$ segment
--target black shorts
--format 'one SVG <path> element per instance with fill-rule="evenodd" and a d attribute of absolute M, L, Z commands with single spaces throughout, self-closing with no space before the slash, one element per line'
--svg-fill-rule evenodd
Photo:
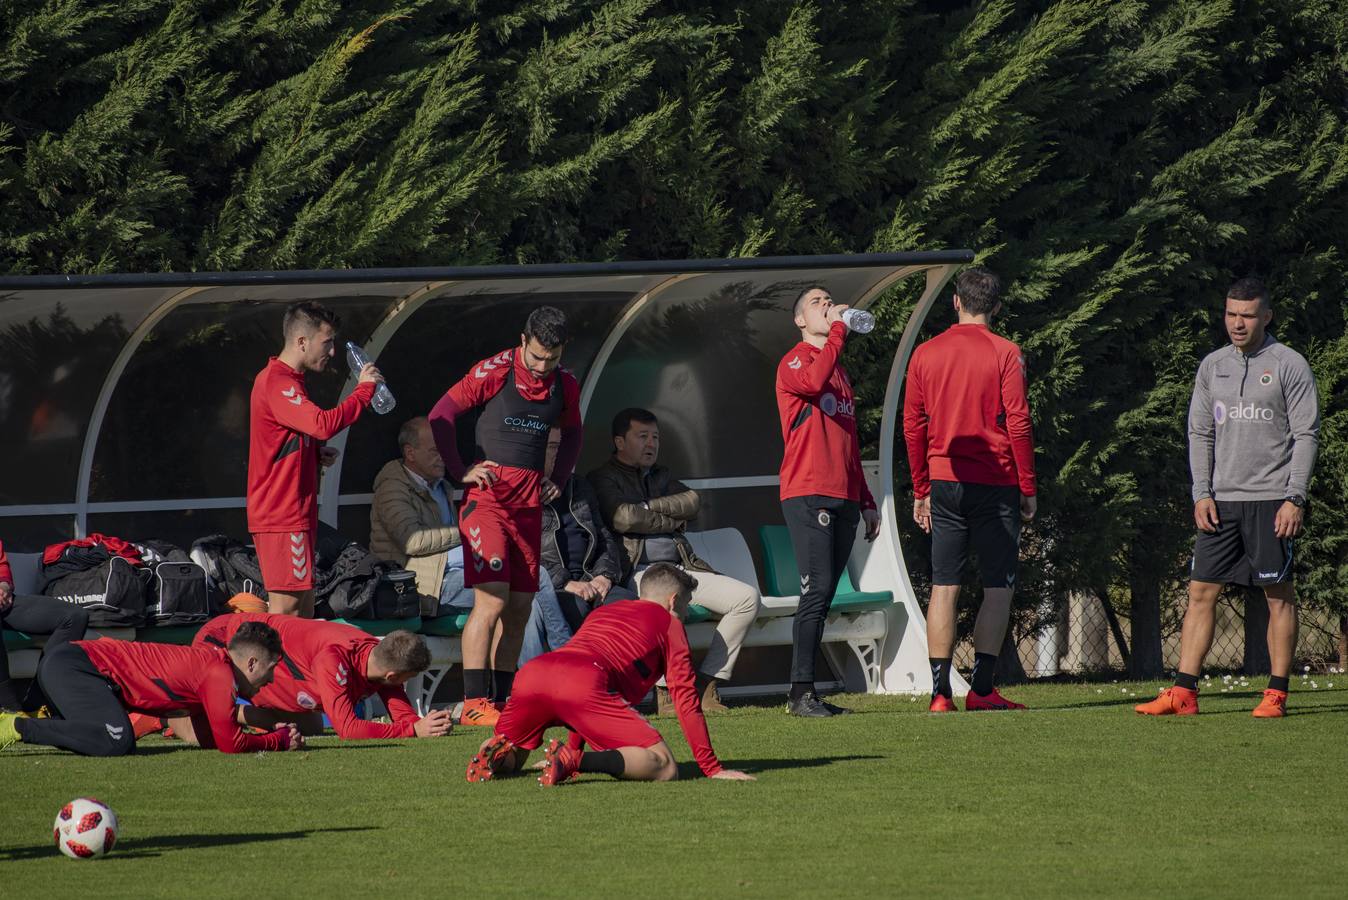
<path fill-rule="evenodd" d="M 1216 503 L 1219 522 L 1216 532 L 1210 533 L 1201 531 L 1197 533 L 1191 567 L 1191 580 L 1208 583 L 1265 586 L 1291 581 L 1294 543 L 1292 538 L 1278 538 L 1275 533 L 1275 518 L 1284 500 L 1261 500 L 1257 501 L 1220 501 Z"/>
<path fill-rule="evenodd" d="M 983 587 L 988 588 L 1014 588 L 1019 548 L 1021 518 L 1019 487 L 932 481 L 931 488 L 932 579 L 935 585 L 961 585 L 970 544 L 979 561 Z"/>

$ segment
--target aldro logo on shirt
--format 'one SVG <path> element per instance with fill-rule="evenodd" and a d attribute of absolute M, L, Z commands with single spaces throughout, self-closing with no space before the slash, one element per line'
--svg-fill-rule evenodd
<path fill-rule="evenodd" d="M 833 393 L 826 393 L 820 397 L 820 407 L 826 415 L 833 417 L 839 414 L 847 416 L 855 416 L 855 403 L 847 400 L 840 401 Z"/>
<path fill-rule="evenodd" d="M 1273 422 L 1275 415 L 1271 408 L 1261 407 L 1252 402 L 1248 403 L 1240 403 L 1230 406 L 1221 401 L 1216 401 L 1213 406 L 1214 423 L 1219 426 L 1231 421 Z"/>

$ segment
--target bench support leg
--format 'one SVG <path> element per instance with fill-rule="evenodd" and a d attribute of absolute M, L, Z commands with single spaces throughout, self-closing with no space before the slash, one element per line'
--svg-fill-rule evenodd
<path fill-rule="evenodd" d="M 447 666 L 443 668 L 431 668 L 416 678 L 409 680 L 405 687 L 409 700 L 417 714 L 424 717 L 430 710 L 430 705 L 439 686 L 451 668 Z"/>
<path fill-rule="evenodd" d="M 880 663 L 880 646 L 878 641 L 873 639 L 854 639 L 845 641 L 860 670 L 866 693 L 877 693 L 881 684 L 882 671 Z M 826 642 L 822 648 L 826 657 L 845 683 L 847 679 L 847 656 L 840 652 L 839 642 Z"/>

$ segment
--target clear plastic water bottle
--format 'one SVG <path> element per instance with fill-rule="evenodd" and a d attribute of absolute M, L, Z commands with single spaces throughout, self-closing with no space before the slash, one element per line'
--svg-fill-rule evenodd
<path fill-rule="evenodd" d="M 386 384 L 381 382 L 377 384 L 371 405 L 377 414 L 383 415 L 392 411 L 396 405 L 396 400 Z M 346 344 L 347 361 L 353 374 L 358 376 L 362 368 L 371 362 L 363 348 L 349 340 Z"/>
<path fill-rule="evenodd" d="M 869 312 L 859 309 L 847 308 L 841 315 L 841 319 L 849 330 L 858 334 L 870 333 L 875 327 L 875 317 Z"/>

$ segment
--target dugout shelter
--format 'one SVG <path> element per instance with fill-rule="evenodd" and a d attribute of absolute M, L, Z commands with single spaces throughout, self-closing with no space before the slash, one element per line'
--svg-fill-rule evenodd
<path fill-rule="evenodd" d="M 249 395 L 254 374 L 281 348 L 281 311 L 296 299 L 319 300 L 341 316 L 340 338 L 361 342 L 385 374 L 399 404 L 388 417 L 369 413 L 333 443 L 343 455 L 323 479 L 319 516 L 355 540 L 368 541 L 371 484 L 381 465 L 398 454 L 395 433 L 406 417 L 425 413 L 471 363 L 516 343 L 524 320 L 533 307 L 550 303 L 566 311 L 573 336 L 562 360 L 581 382 L 586 444 L 577 472 L 588 472 L 609 454 L 611 416 L 626 405 L 650 408 L 662 421 L 661 462 L 704 497 L 697 544 L 727 574 L 755 577 L 766 596 L 790 591 L 790 559 L 782 560 L 777 478 L 782 446 L 773 390 L 776 362 L 799 338 L 788 309 L 803 287 L 821 283 L 837 301 L 865 309 L 888 292 L 897 292 L 899 317 L 859 340 L 893 358 L 880 409 L 880 458 L 866 467 L 882 516 L 881 537 L 871 546 L 859 540 L 849 568 L 853 594 L 886 597 L 864 641 L 841 637 L 854 653 L 828 656 L 853 687 L 889 693 L 930 690 L 924 623 L 905 565 L 895 516 L 907 516 L 907 484 L 893 482 L 900 395 L 906 364 L 942 287 L 973 255 L 971 250 L 929 252 L 553 265 L 221 273 L 0 277 L 0 467 L 0 539 L 22 568 L 48 544 L 96 532 L 135 539 L 160 538 L 185 546 L 201 535 L 222 532 L 244 539 Z M 324 375 L 309 375 L 311 396 L 328 407 L 352 389 L 354 381 L 340 355 Z M 788 598 L 766 605 L 769 619 L 751 646 L 779 645 L 793 606 Z"/>

